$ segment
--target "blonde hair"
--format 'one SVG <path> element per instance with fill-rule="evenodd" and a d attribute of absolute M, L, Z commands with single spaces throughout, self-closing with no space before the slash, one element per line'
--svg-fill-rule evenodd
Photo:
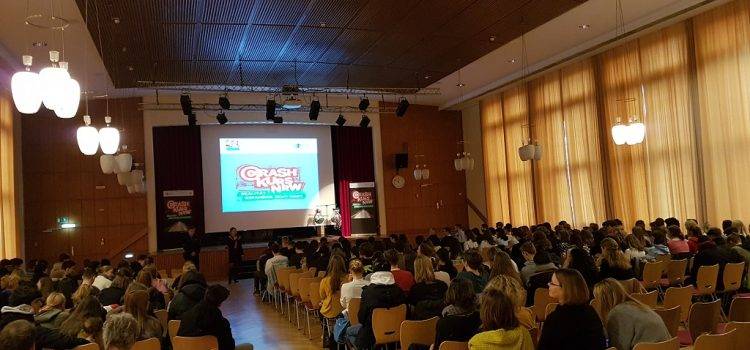
<path fill-rule="evenodd" d="M 512 276 L 504 275 L 498 275 L 491 279 L 487 284 L 484 290 L 485 292 L 489 290 L 497 290 L 508 296 L 514 304 L 515 307 L 519 308 L 524 307 L 526 300 L 526 291 L 519 281 Z"/>
<path fill-rule="evenodd" d="M 434 272 L 432 264 L 432 261 L 429 257 L 422 255 L 417 256 L 414 262 L 415 280 L 416 283 L 425 282 L 431 282 L 435 280 Z"/>
<path fill-rule="evenodd" d="M 72 294 L 71 299 L 76 306 L 80 301 L 91 295 L 91 285 L 84 283 L 79 286 L 79 288 Z"/>
<path fill-rule="evenodd" d="M 617 241 L 611 238 L 605 238 L 601 243 L 601 247 L 602 251 L 598 266 L 601 267 L 602 262 L 606 261 L 610 267 L 620 268 L 625 269 L 629 269 L 632 267 L 630 262 L 627 256 L 621 251 Z"/>
<path fill-rule="evenodd" d="M 599 313 L 605 324 L 609 313 L 616 305 L 627 302 L 647 309 L 648 307 L 630 296 L 620 282 L 612 278 L 608 278 L 601 281 L 594 286 L 594 298 L 598 301 Z"/>
<path fill-rule="evenodd" d="M 57 308 L 64 307 L 66 303 L 66 297 L 62 293 L 56 292 L 51 292 L 46 299 L 45 305 L 39 311 L 42 312 Z"/>
<path fill-rule="evenodd" d="M 748 234 L 744 224 L 741 220 L 733 220 L 732 223 L 731 227 L 735 229 L 737 233 L 743 236 L 747 236 Z"/>
<path fill-rule="evenodd" d="M 182 268 L 182 272 L 185 273 L 189 271 L 197 271 L 197 269 L 194 263 L 190 261 L 186 261 L 183 265 Z"/>
<path fill-rule="evenodd" d="M 364 272 L 364 267 L 362 263 L 359 259 L 352 259 L 349 264 L 349 272 L 352 274 L 360 275 L 361 276 Z"/>
<path fill-rule="evenodd" d="M 554 272 L 562 290 L 562 298 L 558 302 L 564 305 L 583 305 L 589 303 L 589 289 L 584 279 L 578 270 L 571 269 L 559 269 Z"/>

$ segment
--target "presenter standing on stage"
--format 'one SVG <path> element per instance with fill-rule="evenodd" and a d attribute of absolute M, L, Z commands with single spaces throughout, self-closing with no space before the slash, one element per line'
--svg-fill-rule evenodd
<path fill-rule="evenodd" d="M 236 275 L 236 269 L 233 268 L 241 265 L 243 256 L 242 237 L 238 233 L 236 227 L 230 228 L 227 243 L 228 254 L 230 269 L 230 281 L 233 279 L 235 283 L 237 282 Z"/>
<path fill-rule="evenodd" d="M 199 255 L 201 247 L 201 240 L 196 233 L 195 227 L 190 226 L 188 229 L 187 234 L 183 242 L 183 256 L 186 261 L 192 261 L 195 265 L 198 270 L 200 269 L 199 262 Z"/>

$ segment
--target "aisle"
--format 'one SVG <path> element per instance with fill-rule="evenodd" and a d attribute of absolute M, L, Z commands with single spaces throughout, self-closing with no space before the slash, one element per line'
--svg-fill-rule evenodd
<path fill-rule="evenodd" d="M 260 302 L 260 298 L 252 295 L 253 285 L 251 280 L 243 280 L 239 283 L 228 286 L 231 292 L 229 299 L 223 304 L 221 308 L 224 315 L 230 322 L 235 340 L 237 344 L 249 342 L 253 344 L 255 349 L 299 349 L 303 350 L 314 349 L 321 349 L 321 332 L 319 323 L 311 321 L 311 326 L 313 330 L 313 340 L 308 340 L 306 334 L 301 330 L 296 330 L 296 324 L 290 323 L 284 314 L 283 316 L 274 309 L 273 304 L 264 303 Z M 301 324 L 304 324 L 304 313 L 300 313 Z M 292 307 L 292 315 L 294 321 L 294 311 Z"/>

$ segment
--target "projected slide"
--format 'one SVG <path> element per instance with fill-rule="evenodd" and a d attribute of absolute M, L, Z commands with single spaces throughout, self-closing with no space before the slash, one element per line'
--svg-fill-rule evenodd
<path fill-rule="evenodd" d="M 242 212 L 308 209 L 319 193 L 318 150 L 317 138 L 219 138 L 220 154 L 221 202 L 223 213 Z"/>

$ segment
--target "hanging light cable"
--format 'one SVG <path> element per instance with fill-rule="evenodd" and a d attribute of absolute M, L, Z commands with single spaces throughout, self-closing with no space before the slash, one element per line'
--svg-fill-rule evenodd
<path fill-rule="evenodd" d="M 60 86 L 58 105 L 54 109 L 56 115 L 61 118 L 73 118 L 77 112 L 79 107 L 81 90 L 78 81 L 69 76 L 69 78 L 63 81 Z M 65 28 L 64 27 L 60 29 L 61 33 L 62 51 L 63 61 L 60 62 L 60 66 L 68 72 L 68 63 L 65 57 L 65 39 L 64 32 Z M 63 16 L 63 7 L 61 4 L 60 14 Z"/>
<path fill-rule="evenodd" d="M 81 152 L 86 155 L 95 155 L 99 147 L 99 133 L 96 128 L 90 125 L 91 123 L 91 118 L 89 114 L 89 107 L 88 94 L 86 91 L 85 102 L 85 114 L 83 118 L 85 124 L 77 129 L 77 142 Z M 87 89 L 90 88 L 88 80 L 88 50 L 86 45 L 86 49 L 84 49 L 84 83 Z M 88 17 L 88 8 L 89 10 L 88 0 L 85 0 L 84 23 L 87 29 Z"/>

